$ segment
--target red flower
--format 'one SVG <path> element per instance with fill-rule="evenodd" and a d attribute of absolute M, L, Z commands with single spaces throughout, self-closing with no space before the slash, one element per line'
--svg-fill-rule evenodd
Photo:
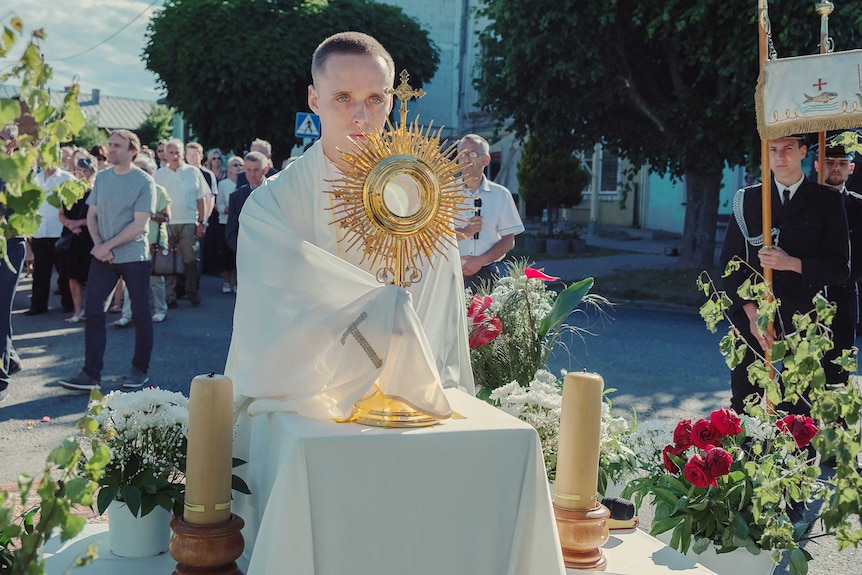
<path fill-rule="evenodd" d="M 705 488 L 711 486 L 716 486 L 715 478 L 708 469 L 705 460 L 699 455 L 694 455 L 684 467 L 685 477 L 693 486 Z"/>
<path fill-rule="evenodd" d="M 673 433 L 673 438 L 675 446 L 684 450 L 691 446 L 691 439 L 692 423 L 690 419 L 684 419 L 678 423 Z"/>
<path fill-rule="evenodd" d="M 474 323 L 469 335 L 469 348 L 476 349 L 494 340 L 502 332 L 502 324 L 500 319 L 496 317 L 487 318 L 484 314 L 479 314 L 479 317 L 474 318 Z"/>
<path fill-rule="evenodd" d="M 543 273 L 543 271 L 528 267 L 525 270 L 525 276 L 529 279 L 539 279 L 543 281 L 556 281 L 561 278 L 557 277 L 549 276 Z"/>
<path fill-rule="evenodd" d="M 716 440 L 726 436 L 732 436 L 741 433 L 741 420 L 735 411 L 731 409 L 721 408 L 715 411 L 710 414 L 709 419 L 711 425 L 715 431 Z"/>
<path fill-rule="evenodd" d="M 705 462 L 707 471 L 714 478 L 723 476 L 729 474 L 733 458 L 726 450 L 720 447 L 715 447 L 707 452 Z"/>
<path fill-rule="evenodd" d="M 808 445 L 813 437 L 818 433 L 818 429 L 814 424 L 814 420 L 807 416 L 790 414 L 777 421 L 776 425 L 780 431 L 791 434 L 798 447 L 802 448 Z"/>
<path fill-rule="evenodd" d="M 708 450 L 719 443 L 715 428 L 711 424 L 709 420 L 701 419 L 692 424 L 691 438 L 691 442 L 694 446 L 704 450 Z"/>
<path fill-rule="evenodd" d="M 668 456 L 671 454 L 679 457 L 683 457 L 686 450 L 686 448 L 680 448 L 675 446 L 667 445 L 662 452 L 663 462 L 666 470 L 672 474 L 676 474 L 680 471 L 678 465 Z"/>

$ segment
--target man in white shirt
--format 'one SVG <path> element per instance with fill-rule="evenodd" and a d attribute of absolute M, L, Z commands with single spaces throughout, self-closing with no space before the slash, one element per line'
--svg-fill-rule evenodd
<path fill-rule="evenodd" d="M 48 202 L 46 197 L 39 209 L 41 218 L 38 230 L 31 236 L 30 243 L 34 258 L 33 265 L 33 281 L 30 308 L 24 313 L 31 316 L 48 312 L 48 305 L 51 289 L 50 285 L 53 270 L 56 265 L 56 257 L 54 246 L 61 234 L 63 227 L 59 220 L 59 210 Z M 37 175 L 37 185 L 50 195 L 52 190 L 60 186 L 65 182 L 75 180 L 74 175 L 58 167 L 51 167 L 40 171 Z M 59 281 L 60 290 L 64 300 L 63 305 L 71 310 L 72 302 L 67 282 L 60 276 Z"/>
<path fill-rule="evenodd" d="M 179 139 L 171 139 L 165 144 L 166 165 L 158 170 L 155 176 L 155 182 L 166 189 L 171 199 L 172 216 L 168 226 L 170 248 L 179 247 L 184 262 L 185 292 L 190 303 L 196 307 L 200 305 L 197 284 L 197 263 L 198 239 L 204 235 L 206 228 L 208 215 L 206 197 L 211 191 L 200 171 L 196 168 L 184 162 L 184 145 Z M 166 298 L 169 309 L 176 307 L 176 276 L 167 276 L 166 281 Z"/>
<path fill-rule="evenodd" d="M 524 227 L 511 194 L 508 189 L 487 179 L 483 173 L 490 160 L 489 144 L 483 137 L 469 133 L 460 140 L 458 148 L 460 155 L 458 160 L 468 197 L 465 203 L 469 206 L 462 215 L 467 222 L 467 226 L 455 228 L 461 260 L 465 287 L 475 292 L 483 282 L 487 283 L 500 274 L 497 265 L 515 245 L 515 235 L 524 232 Z"/>

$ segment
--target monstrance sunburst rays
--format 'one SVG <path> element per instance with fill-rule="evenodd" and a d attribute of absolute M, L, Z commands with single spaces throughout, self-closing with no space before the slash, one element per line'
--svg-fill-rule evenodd
<path fill-rule="evenodd" d="M 347 166 L 342 179 L 333 181 L 332 197 L 333 223 L 346 231 L 342 240 L 349 251 L 362 242 L 362 263 L 369 259 L 371 268 L 380 265 L 377 276 L 380 281 L 407 287 L 421 279 L 421 266 L 427 262 L 432 265 L 435 252 L 445 256 L 445 244 L 456 245 L 452 222 L 463 222 L 460 212 L 464 199 L 457 165 L 452 157 L 456 147 L 440 140 L 441 129 L 433 130 L 433 123 L 423 128 L 416 121 L 407 124 L 407 99 L 424 96 L 424 90 L 413 91 L 407 82 L 409 76 L 405 69 L 400 76 L 400 88 L 391 91 L 401 100 L 400 123 L 396 128 L 388 119 L 383 134 L 364 134 L 364 141 L 352 141 L 354 149 L 348 152 L 341 151 Z"/>

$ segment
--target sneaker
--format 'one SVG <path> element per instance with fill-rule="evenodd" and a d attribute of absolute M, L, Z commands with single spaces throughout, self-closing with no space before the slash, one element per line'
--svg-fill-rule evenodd
<path fill-rule="evenodd" d="M 172 300 L 174 301 L 167 301 L 167 307 L 170 309 L 174 309 L 178 307 L 178 304 L 176 300 Z"/>
<path fill-rule="evenodd" d="M 129 389 L 133 389 L 140 388 L 150 380 L 147 374 L 135 368 L 132 368 L 129 375 L 126 378 L 123 384 L 123 387 Z"/>
<path fill-rule="evenodd" d="M 89 391 L 100 387 L 100 380 L 89 376 L 88 374 L 83 371 L 77 375 L 68 379 L 59 381 L 60 386 L 66 389 L 73 390 Z"/>
<path fill-rule="evenodd" d="M 188 297 L 190 304 L 191 302 L 192 307 L 196 307 L 200 306 L 201 302 L 201 299 L 196 295 L 194 296 L 190 296 Z"/>
<path fill-rule="evenodd" d="M 223 294 L 228 294 L 233 292 L 229 283 L 225 282 L 223 285 L 221 290 Z"/>
<path fill-rule="evenodd" d="M 122 329 L 130 326 L 132 322 L 131 318 L 122 317 L 121 318 L 113 322 L 113 325 L 118 328 Z"/>
<path fill-rule="evenodd" d="M 166 314 L 164 313 L 157 313 L 152 316 L 152 322 L 155 323 L 159 323 L 163 322 L 166 318 Z"/>

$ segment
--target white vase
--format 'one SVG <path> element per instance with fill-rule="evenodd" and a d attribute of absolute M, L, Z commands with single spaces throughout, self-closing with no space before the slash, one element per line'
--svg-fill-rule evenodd
<path fill-rule="evenodd" d="M 159 506 L 143 517 L 137 517 L 133 516 L 125 503 L 115 500 L 108 506 L 109 540 L 111 552 L 115 555 L 122 557 L 142 557 L 153 556 L 166 552 L 169 546 L 171 535 L 170 523 L 171 519 L 171 513 Z"/>
<path fill-rule="evenodd" d="M 702 565 L 718 575 L 772 575 L 776 567 L 768 551 L 761 551 L 759 555 L 754 555 L 744 548 L 739 548 L 731 552 L 718 554 L 712 542 L 701 554 L 696 553 L 690 548 L 686 555 L 690 559 Z M 668 545 L 673 531 L 668 531 L 657 536 L 658 539 Z"/>

